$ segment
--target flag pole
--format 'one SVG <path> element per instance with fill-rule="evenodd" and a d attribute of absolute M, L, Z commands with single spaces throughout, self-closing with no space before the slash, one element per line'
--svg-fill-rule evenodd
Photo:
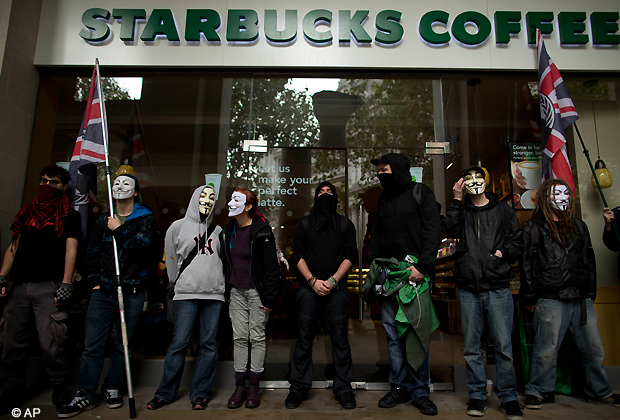
<path fill-rule="evenodd" d="M 112 234 L 112 241 L 114 254 L 115 268 L 115 284 L 117 288 L 121 328 L 126 371 L 130 417 L 132 419 L 136 418 L 135 400 L 133 394 L 133 390 L 129 357 L 128 339 L 124 307 L 124 299 L 120 277 L 120 269 L 117 242 Z M 109 154 L 107 124 L 107 116 L 105 112 L 104 99 L 100 75 L 99 64 L 98 58 L 95 62 L 96 71 L 97 85 L 102 123 L 102 128 L 104 147 L 106 178 L 109 202 L 110 216 L 113 217 L 113 202 L 109 161 Z"/>
<path fill-rule="evenodd" d="M 597 186 L 604 205 L 604 207 L 609 207 L 606 200 L 598 179 L 596 175 L 595 169 L 591 161 L 588 149 L 587 149 L 575 121 L 573 124 L 582 146 L 584 154 L 587 160 L 591 170 L 593 176 Z M 617 228 L 616 223 L 611 223 L 612 227 L 615 233 L 618 243 L 620 243 L 620 234 Z"/>

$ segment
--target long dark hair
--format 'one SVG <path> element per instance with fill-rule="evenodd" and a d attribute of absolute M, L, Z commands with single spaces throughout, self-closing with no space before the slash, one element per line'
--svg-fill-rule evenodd
<path fill-rule="evenodd" d="M 570 235 L 572 235 L 575 229 L 574 216 L 575 203 L 573 190 L 565 181 L 558 179 L 549 179 L 542 183 L 538 191 L 536 206 L 532 216 L 533 219 L 539 212 L 542 212 L 550 228 L 550 235 L 552 239 L 559 240 L 563 243 L 566 244 Z M 570 196 L 568 209 L 565 212 L 555 208 L 550 201 L 551 193 L 556 185 L 563 185 L 567 187 Z M 556 223 L 554 220 L 554 216 L 558 219 Z"/>

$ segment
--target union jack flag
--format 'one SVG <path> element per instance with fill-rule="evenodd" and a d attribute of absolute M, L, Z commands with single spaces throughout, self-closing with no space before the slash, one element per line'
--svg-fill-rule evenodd
<path fill-rule="evenodd" d="M 565 129 L 575 122 L 579 117 L 558 69 L 547 53 L 541 33 L 537 29 L 537 39 L 539 70 L 539 85 L 541 116 L 543 124 L 543 142 L 544 146 L 543 161 L 543 180 L 550 179 L 561 179 L 567 182 L 575 193 L 575 187 L 566 146 Z"/>
<path fill-rule="evenodd" d="M 71 159 L 69 170 L 71 178 L 68 187 L 69 194 L 73 207 L 81 214 L 83 240 L 87 237 L 88 206 L 94 202 L 97 188 L 97 170 L 96 163 L 105 161 L 105 156 L 102 119 L 98 86 L 99 80 L 96 67 L 94 68 L 86 109 Z"/>

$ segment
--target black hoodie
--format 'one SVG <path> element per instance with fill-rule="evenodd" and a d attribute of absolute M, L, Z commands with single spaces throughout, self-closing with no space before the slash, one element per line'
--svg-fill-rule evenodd
<path fill-rule="evenodd" d="M 335 187 L 330 182 L 322 182 L 316 189 L 315 194 L 313 212 L 299 221 L 296 227 L 293 243 L 293 249 L 292 264 L 296 267 L 299 261 L 303 258 L 312 274 L 321 280 L 326 280 L 336 273 L 345 258 L 355 265 L 357 258 L 356 231 L 353 222 L 336 212 L 338 198 Z M 323 186 L 329 186 L 333 193 L 326 205 L 322 207 L 319 201 L 318 193 Z M 347 275 L 338 282 L 338 290 L 347 289 Z M 308 287 L 304 278 L 298 274 L 298 281 L 302 287 Z"/>
<path fill-rule="evenodd" d="M 420 273 L 425 274 L 429 272 L 434 264 L 441 239 L 441 222 L 434 193 L 428 186 L 421 184 L 421 203 L 417 203 L 413 194 L 413 189 L 415 182 L 411 180 L 409 160 L 402 154 L 390 153 L 383 156 L 389 163 L 393 175 L 392 182 L 385 187 L 379 198 L 377 218 L 371 232 L 370 255 L 371 260 L 375 258 L 388 258 L 393 257 L 403 262 L 407 255 L 415 256 L 419 261 L 413 265 Z"/>
<path fill-rule="evenodd" d="M 476 207 L 467 193 L 463 201 L 455 199 L 447 208 L 446 217 L 443 223 L 443 231 L 446 236 L 460 239 L 456 255 L 456 260 L 453 272 L 459 288 L 473 292 L 486 292 L 510 287 L 510 282 L 514 276 L 511 264 L 517 261 L 523 248 L 522 234 L 520 224 L 514 210 L 506 203 L 499 202 L 499 197 L 495 194 L 486 192 L 486 196 L 489 201 L 485 206 Z M 501 259 L 494 254 L 498 249 L 502 252 Z"/>

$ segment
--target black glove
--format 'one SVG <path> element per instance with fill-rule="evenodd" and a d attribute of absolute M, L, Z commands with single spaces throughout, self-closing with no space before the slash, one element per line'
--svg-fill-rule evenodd
<path fill-rule="evenodd" d="M 59 305 L 63 305 L 68 304 L 70 300 L 72 295 L 72 289 L 71 284 L 61 283 L 58 289 L 57 290 L 55 297 L 56 297 L 56 304 Z"/>
<path fill-rule="evenodd" d="M 6 279 L 6 276 L 2 275 L 0 275 L 0 294 L 5 294 L 7 293 L 8 283 Z M 2 290 L 3 289 L 5 290 Z"/>

